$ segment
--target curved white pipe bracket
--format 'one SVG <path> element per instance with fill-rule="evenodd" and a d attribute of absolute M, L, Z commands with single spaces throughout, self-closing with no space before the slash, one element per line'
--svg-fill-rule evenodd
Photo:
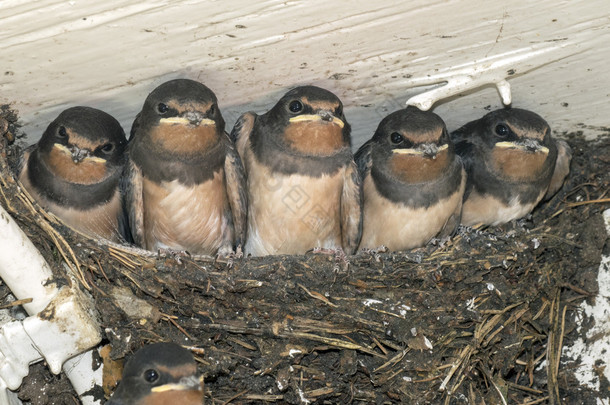
<path fill-rule="evenodd" d="M 408 87 L 415 87 L 436 85 L 440 86 L 407 99 L 406 105 L 411 105 L 425 111 L 430 109 L 437 101 L 457 95 L 466 91 L 477 89 L 491 84 L 496 86 L 504 105 L 510 105 L 512 101 L 510 85 L 506 79 L 512 76 L 525 73 L 542 66 L 582 52 L 587 48 L 577 38 L 557 45 L 539 44 L 487 57 L 464 64 L 444 69 L 435 74 L 412 78 L 406 81 Z"/>
<path fill-rule="evenodd" d="M 76 288 L 63 287 L 45 309 L 35 316 L 28 317 L 23 322 L 24 328 L 38 349 L 43 355 L 48 364 L 51 371 L 55 374 L 59 374 L 65 361 L 76 355 L 86 351 L 98 344 L 101 340 L 100 326 L 93 311 L 93 303 L 85 294 Z M 75 281 L 72 285 L 78 285 Z"/>
<path fill-rule="evenodd" d="M 5 324 L 0 329 L 0 378 L 5 382 L 7 387 L 14 390 L 20 386 L 23 378 L 28 374 L 30 364 L 40 361 L 44 357 L 53 373 L 58 375 L 62 370 L 62 365 L 69 359 L 97 345 L 101 340 L 100 327 L 91 309 L 93 305 L 89 298 L 82 292 L 73 288 L 63 287 L 45 309 L 38 314 L 29 317 L 22 321 L 16 321 Z"/>
<path fill-rule="evenodd" d="M 24 377 L 28 375 L 29 371 L 29 365 L 38 361 L 42 360 L 42 356 L 23 327 L 23 323 L 19 321 L 15 321 L 4 324 L 0 330 L 0 378 L 9 389 L 15 390 L 20 386 Z"/>

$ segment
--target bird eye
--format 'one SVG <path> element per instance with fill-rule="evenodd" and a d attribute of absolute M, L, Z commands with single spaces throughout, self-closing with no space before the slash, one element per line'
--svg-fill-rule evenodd
<path fill-rule="evenodd" d="M 335 114 L 338 118 L 339 117 L 342 115 L 343 111 L 343 110 L 342 106 L 340 106 L 335 109 Z"/>
<path fill-rule="evenodd" d="M 209 114 L 211 115 L 215 115 L 216 110 L 216 106 L 217 105 L 213 104 L 212 105 L 209 109 Z"/>
<path fill-rule="evenodd" d="M 162 114 L 166 113 L 169 109 L 169 108 L 166 104 L 162 103 L 159 103 L 157 107 L 158 112 L 161 114 Z"/>
<path fill-rule="evenodd" d="M 101 147 L 101 150 L 105 153 L 110 153 L 114 151 L 115 147 L 116 146 L 112 143 L 107 143 Z"/>
<path fill-rule="evenodd" d="M 68 136 L 67 133 L 66 128 L 64 126 L 60 126 L 58 129 L 57 133 L 58 137 L 62 138 L 66 138 Z"/>
<path fill-rule="evenodd" d="M 290 102 L 289 106 L 289 110 L 294 113 L 297 113 L 303 110 L 303 105 L 300 101 L 296 100 L 294 100 Z"/>
<path fill-rule="evenodd" d="M 392 143 L 397 144 L 401 143 L 404 139 L 404 138 L 401 134 L 397 132 L 393 132 L 390 137 Z"/>
<path fill-rule="evenodd" d="M 498 136 L 503 137 L 503 138 L 508 136 L 510 132 L 509 128 L 504 124 L 498 124 L 495 128 L 495 132 Z"/>
<path fill-rule="evenodd" d="M 144 372 L 143 376 L 146 382 L 147 381 L 149 383 L 153 383 L 157 381 L 159 378 L 159 374 L 156 370 L 152 369 L 149 369 Z"/>

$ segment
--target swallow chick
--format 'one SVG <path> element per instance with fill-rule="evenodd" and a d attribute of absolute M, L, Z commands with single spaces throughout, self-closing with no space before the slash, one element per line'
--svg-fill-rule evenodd
<path fill-rule="evenodd" d="M 288 91 L 271 110 L 260 116 L 251 112 L 243 114 L 236 123 L 231 135 L 243 160 L 247 175 L 249 207 L 246 252 L 256 256 L 275 254 L 302 254 L 315 247 L 326 249 L 341 249 L 352 254 L 357 247 L 361 231 L 361 191 L 360 180 L 351 150 L 350 127 L 344 116 L 342 102 L 332 93 L 316 86 L 301 86 Z"/>
<path fill-rule="evenodd" d="M 468 177 L 462 212 L 462 224 L 469 226 L 478 224 L 499 225 L 527 215 L 543 199 L 550 199 L 561 187 L 568 173 L 572 152 L 568 144 L 561 140 L 554 140 L 551 136 L 551 130 L 548 124 L 543 118 L 531 111 L 513 108 L 507 108 L 490 112 L 480 119 L 468 123 L 451 134 L 456 147 L 456 153 L 462 158 Z"/>
<path fill-rule="evenodd" d="M 123 184 L 125 191 L 125 204 L 133 242 L 147 250 L 185 250 L 192 254 L 221 255 L 230 255 L 234 248 L 243 244 L 245 238 L 247 211 L 247 197 L 245 187 L 245 175 L 239 155 L 225 130 L 225 123 L 220 111 L 215 94 L 206 86 L 196 81 L 185 79 L 177 79 L 163 83 L 150 93 L 133 124 L 128 149 L 128 157 Z"/>
<path fill-rule="evenodd" d="M 126 363 L 121 380 L 115 392 L 106 405 L 160 405 L 164 404 L 199 405 L 203 404 L 204 394 L 194 358 L 189 351 L 174 343 L 156 343 L 144 347 L 136 352 Z"/>
<path fill-rule="evenodd" d="M 382 245 L 392 250 L 406 250 L 426 245 L 432 238 L 450 236 L 459 225 L 463 194 L 466 183 L 466 174 L 459 159 L 456 155 L 444 122 L 437 114 L 411 107 L 390 114 L 382 120 L 372 138 L 363 145 L 356 154 L 356 160 L 363 182 L 364 197 L 363 228 L 360 248 L 375 248 Z"/>
<path fill-rule="evenodd" d="M 113 241 L 121 241 L 122 216 L 121 199 L 119 188 L 119 181 L 125 161 L 125 150 L 127 143 L 124 131 L 116 119 L 104 112 L 94 108 L 79 106 L 64 110 L 47 128 L 38 142 L 25 150 L 18 169 L 18 178 L 29 193 L 38 201 L 41 206 L 56 215 L 69 226 L 91 237 L 101 237 Z"/>

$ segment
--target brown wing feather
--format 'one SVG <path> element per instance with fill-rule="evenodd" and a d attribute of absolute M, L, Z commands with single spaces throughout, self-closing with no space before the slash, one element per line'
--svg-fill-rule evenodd
<path fill-rule="evenodd" d="M 356 165 L 353 160 L 345 170 L 343 187 L 341 199 L 341 225 L 342 245 L 347 254 L 354 254 L 360 242 L 362 234 L 362 227 L 363 197 L 361 179 Z"/>
<path fill-rule="evenodd" d="M 246 112 L 240 116 L 233 128 L 231 132 L 230 138 L 234 143 L 241 158 L 244 159 L 244 155 L 246 146 L 255 124 L 256 119 L 257 115 L 252 112 Z"/>
<path fill-rule="evenodd" d="M 123 173 L 120 184 L 123 200 L 124 213 L 126 216 L 124 233 L 127 240 L 132 241 L 138 246 L 143 247 L 144 241 L 143 191 L 143 180 L 141 171 L 132 160 L 128 160 Z"/>
<path fill-rule="evenodd" d="M 33 144 L 33 145 L 28 146 L 23 152 L 18 160 L 17 164 L 14 168 L 15 173 L 15 177 L 18 179 L 21 175 L 24 169 L 26 168 L 27 164 L 30 154 L 36 150 L 37 146 L 37 144 Z"/>
<path fill-rule="evenodd" d="M 459 191 L 460 193 L 460 197 L 459 202 L 456 207 L 454 211 L 448 219 L 443 228 L 439 231 L 438 238 L 442 238 L 454 235 L 461 221 L 462 207 L 463 200 L 462 197 L 464 193 L 466 184 L 466 180 L 467 178 L 465 169 L 462 168 L 462 178 L 460 187 Z"/>
<path fill-rule="evenodd" d="M 546 200 L 550 199 L 562 186 L 564 181 L 568 174 L 570 169 L 570 164 L 572 156 L 572 151 L 569 145 L 564 140 L 556 140 L 557 150 L 557 158 L 554 171 L 548 188 L 544 198 Z"/>
<path fill-rule="evenodd" d="M 371 169 L 372 165 L 371 151 L 372 151 L 373 140 L 371 139 L 360 147 L 354 156 L 355 161 L 362 181 L 366 178 Z"/>
<path fill-rule="evenodd" d="M 235 247 L 244 246 L 245 242 L 247 227 L 247 202 L 248 204 L 246 177 L 245 171 L 242 162 L 233 142 L 226 136 L 226 153 L 224 169 L 225 171 L 225 186 L 231 209 L 234 229 L 235 241 Z"/>

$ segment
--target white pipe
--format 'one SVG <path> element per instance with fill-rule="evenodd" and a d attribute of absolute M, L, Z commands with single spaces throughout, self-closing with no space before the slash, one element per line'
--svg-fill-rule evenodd
<path fill-rule="evenodd" d="M 45 285 L 52 277 L 52 271 L 44 259 L 29 239 L 5 210 L 0 205 L 0 275 L 9 288 L 18 299 L 32 298 L 33 302 L 22 305 L 30 315 L 35 314 L 43 310 L 57 293 L 57 289 L 53 284 Z"/>
<path fill-rule="evenodd" d="M 0 205 L 0 276 L 18 299 L 32 298 L 32 302 L 23 306 L 31 316 L 22 321 L 9 322 L 0 328 L 0 404 L 8 403 L 19 404 L 18 399 L 6 388 L 17 389 L 27 374 L 29 365 L 40 360 L 44 357 L 53 373 L 58 374 L 67 360 L 73 357 L 75 358 L 64 366 L 64 370 L 84 404 L 90 405 L 99 404 L 100 400 L 81 395 L 97 384 L 101 385 L 101 374 L 93 372 L 89 366 L 89 374 L 80 367 L 74 367 L 78 364 L 92 364 L 90 360 L 91 353 L 80 354 L 99 344 L 101 334 L 90 298 L 77 288 L 65 286 L 58 290 L 54 284 L 49 282 L 52 278 L 51 269 L 35 247 L 7 212 Z M 71 285 L 76 286 L 76 280 Z M 82 357 L 85 361 L 79 362 Z"/>
<path fill-rule="evenodd" d="M 78 392 L 81 400 L 81 405 L 90 405 L 99 404 L 99 400 L 90 395 L 85 394 L 91 391 L 96 385 L 101 387 L 103 376 L 103 367 L 100 363 L 96 369 L 91 369 L 94 363 L 93 352 L 98 349 L 92 349 L 80 355 L 68 360 L 64 364 L 63 369 L 65 373 L 70 375 L 70 380 L 76 392 Z"/>

